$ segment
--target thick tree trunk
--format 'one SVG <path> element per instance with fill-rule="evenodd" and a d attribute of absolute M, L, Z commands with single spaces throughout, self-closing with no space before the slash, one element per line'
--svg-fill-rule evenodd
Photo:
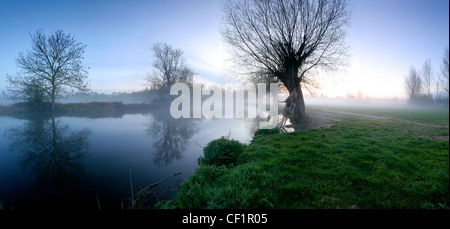
<path fill-rule="evenodd" d="M 305 107 L 304 99 L 300 84 L 298 80 L 298 68 L 293 67 L 288 71 L 286 73 L 286 77 L 282 81 L 284 85 L 285 85 L 289 92 L 289 96 L 286 100 L 285 114 L 289 120 L 293 123 L 301 123 L 306 120 Z"/>
<path fill-rule="evenodd" d="M 300 85 L 297 86 L 299 87 L 292 89 L 294 90 L 289 90 L 289 96 L 286 100 L 286 102 L 285 113 L 292 123 L 301 123 L 305 121 L 306 120 L 305 107 L 304 99 Z"/>

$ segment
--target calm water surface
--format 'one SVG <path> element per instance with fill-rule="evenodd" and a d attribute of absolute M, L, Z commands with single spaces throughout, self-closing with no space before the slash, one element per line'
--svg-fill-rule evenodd
<path fill-rule="evenodd" d="M 134 189 L 149 185 L 175 173 L 181 172 L 183 174 L 170 178 L 156 188 L 171 196 L 176 195 L 175 186 L 192 174 L 197 167 L 197 158 L 203 154 L 202 149 L 211 140 L 226 136 L 246 144 L 250 142 L 256 125 L 254 120 L 236 119 L 172 119 L 169 115 L 141 114 L 130 114 L 117 118 L 53 117 L 21 119 L 0 116 L 0 189 L 0 199 L 4 208 L 75 208 L 94 209 L 98 208 L 97 196 L 102 208 L 121 208 L 122 200 L 130 195 L 130 171 Z"/>

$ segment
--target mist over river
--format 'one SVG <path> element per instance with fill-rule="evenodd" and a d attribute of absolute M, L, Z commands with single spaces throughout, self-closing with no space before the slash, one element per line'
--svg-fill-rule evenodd
<path fill-rule="evenodd" d="M 4 208 L 73 208 L 96 209 L 100 204 L 102 209 L 115 208 L 128 208 L 126 198 L 130 196 L 130 172 L 132 184 L 136 191 L 141 187 L 145 187 L 175 173 L 182 173 L 166 180 L 155 188 L 158 195 L 175 196 L 177 184 L 192 174 L 198 166 L 197 159 L 203 155 L 202 148 L 210 141 L 224 136 L 248 144 L 252 138 L 253 134 L 259 123 L 251 119 L 173 119 L 170 115 L 154 113 L 141 114 L 126 114 L 120 117 L 59 117 L 32 115 L 28 118 L 0 117 L 0 199 Z"/>

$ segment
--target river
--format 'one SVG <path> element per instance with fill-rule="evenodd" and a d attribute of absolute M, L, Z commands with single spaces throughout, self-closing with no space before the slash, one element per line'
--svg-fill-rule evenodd
<path fill-rule="evenodd" d="M 177 185 L 193 173 L 198 166 L 197 159 L 203 154 L 202 149 L 210 141 L 224 136 L 248 144 L 252 138 L 257 125 L 253 119 L 174 119 L 167 115 L 154 112 L 142 114 L 126 114 L 119 117 L 75 117 L 29 116 L 33 118 L 22 118 L 0 117 L 0 191 L 0 198 L 3 208 L 50 208 L 117 209 L 130 207 L 127 198 L 131 193 L 131 186 L 135 192 L 170 175 L 181 172 L 181 174 L 170 178 L 154 188 L 156 195 L 148 195 L 152 201 L 173 197 L 176 193 Z"/>

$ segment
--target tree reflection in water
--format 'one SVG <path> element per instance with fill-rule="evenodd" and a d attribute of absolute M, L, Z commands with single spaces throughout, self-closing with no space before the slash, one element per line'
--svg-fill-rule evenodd
<path fill-rule="evenodd" d="M 29 119 L 24 125 L 14 128 L 9 129 L 5 134 L 11 141 L 9 148 L 9 152 L 15 152 L 21 155 L 20 160 L 20 165 L 25 169 L 30 169 L 37 177 L 37 181 L 43 189 L 49 186 L 53 186 L 60 191 L 68 184 L 75 180 L 75 178 L 84 173 L 85 169 L 82 163 L 82 159 L 87 154 L 89 147 L 88 137 L 93 133 L 88 129 L 70 132 L 69 125 L 63 125 L 53 117 L 49 118 L 39 118 Z"/>
<path fill-rule="evenodd" d="M 195 119 L 187 119 L 185 118 L 175 119 L 171 117 L 170 113 L 161 111 L 170 109 L 162 109 L 158 112 L 152 112 L 153 119 L 147 126 L 146 130 L 147 136 L 158 139 L 154 142 L 153 146 L 156 152 L 153 161 L 155 165 L 160 167 L 169 165 L 174 159 L 177 160 L 181 159 L 186 148 L 185 146 L 187 142 L 198 130 Z"/>

